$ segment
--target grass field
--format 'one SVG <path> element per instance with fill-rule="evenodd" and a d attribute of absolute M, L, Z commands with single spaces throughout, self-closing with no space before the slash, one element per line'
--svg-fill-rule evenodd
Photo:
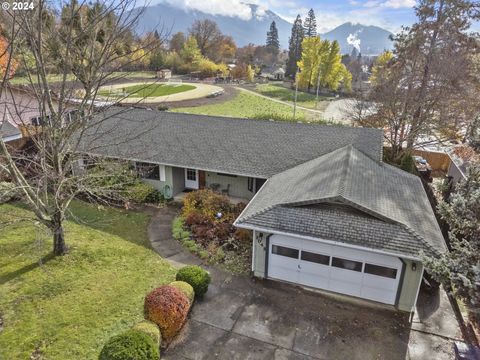
<path fill-rule="evenodd" d="M 111 74 L 110 78 L 128 78 L 132 79 L 139 78 L 151 78 L 155 77 L 155 72 L 151 71 L 138 71 L 136 72 L 115 72 Z M 16 76 L 10 80 L 11 84 L 17 85 L 24 84 L 28 84 L 30 83 L 29 79 L 25 76 Z M 50 82 L 57 82 L 62 81 L 62 75 L 54 74 L 47 75 L 47 80 Z M 72 75 L 67 76 L 67 80 L 72 82 L 76 78 Z"/>
<path fill-rule="evenodd" d="M 258 84 L 254 90 L 263 95 L 284 101 L 292 103 L 294 102 L 295 94 L 295 90 L 287 88 L 281 85 L 269 84 Z M 297 104 L 307 108 L 323 110 L 328 104 L 328 100 L 332 98 L 327 97 L 319 96 L 319 100 L 317 105 L 316 99 L 316 95 L 298 91 L 297 96 Z"/>
<path fill-rule="evenodd" d="M 246 92 L 241 92 L 234 98 L 221 103 L 192 107 L 188 107 L 172 109 L 172 111 L 198 114 L 222 116 L 261 119 L 271 119 L 293 121 L 293 108 L 287 105 L 278 103 Z M 306 120 L 306 115 L 304 111 L 298 109 L 296 120 Z"/>
<path fill-rule="evenodd" d="M 139 84 L 111 90 L 109 89 L 105 89 L 99 90 L 98 95 L 106 97 L 122 97 L 137 98 L 156 97 L 170 95 L 187 91 L 195 89 L 195 86 L 191 85 L 176 85 L 158 84 L 152 83 L 154 84 Z"/>
<path fill-rule="evenodd" d="M 143 318 L 143 297 L 151 288 L 174 280 L 175 271 L 147 246 L 146 226 L 149 218 L 144 214 L 113 209 L 98 209 L 91 205 L 76 201 L 72 207 L 75 219 L 68 222 L 66 228 L 66 239 L 71 248 L 69 254 L 63 257 L 51 258 L 51 238 L 40 236 L 44 232 L 36 229 L 32 222 L 23 222 L 0 228 L 0 353 L 0 359 L 97 359 L 100 349 L 108 338 L 125 330 Z M 0 205 L 0 224 L 8 220 L 31 216 L 30 212 L 12 205 Z"/>

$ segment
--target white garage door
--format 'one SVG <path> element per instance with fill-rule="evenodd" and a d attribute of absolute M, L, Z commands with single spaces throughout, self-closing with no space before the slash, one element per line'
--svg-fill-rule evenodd
<path fill-rule="evenodd" d="M 358 250 L 280 235 L 274 235 L 270 237 L 268 272 L 268 277 L 354 296 L 393 305 L 395 301 L 402 267 L 402 262 L 396 257 Z"/>

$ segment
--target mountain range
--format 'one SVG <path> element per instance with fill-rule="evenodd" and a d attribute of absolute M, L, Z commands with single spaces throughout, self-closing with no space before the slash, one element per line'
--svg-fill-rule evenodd
<path fill-rule="evenodd" d="M 278 29 L 280 45 L 284 49 L 288 48 L 288 41 L 293 25 L 272 11 L 253 4 L 246 4 L 250 9 L 251 16 L 249 18 L 210 14 L 197 10 L 181 8 L 164 2 L 144 8 L 131 10 L 134 15 L 141 11 L 138 21 L 136 31 L 141 34 L 150 31 L 157 30 L 162 31 L 163 35 L 170 35 L 179 31 L 186 32 L 193 22 L 200 19 L 209 19 L 215 21 L 224 34 L 232 36 L 239 47 L 252 43 L 257 45 L 265 43 L 266 35 L 272 21 L 275 21 Z M 390 32 L 377 26 L 366 26 L 347 22 L 324 34 L 320 34 L 322 38 L 339 42 L 342 53 L 351 53 L 354 47 L 364 55 L 376 55 L 387 49 L 391 49 L 393 43 L 389 40 Z"/>

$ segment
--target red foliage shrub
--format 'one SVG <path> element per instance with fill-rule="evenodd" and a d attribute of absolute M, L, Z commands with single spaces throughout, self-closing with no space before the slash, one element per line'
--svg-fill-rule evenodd
<path fill-rule="evenodd" d="M 188 298 L 181 291 L 174 287 L 167 285 L 155 289 L 145 297 L 144 306 L 144 315 L 146 319 L 152 321 L 158 325 L 161 331 L 162 337 L 167 342 L 171 341 L 176 334 L 181 330 L 186 320 L 190 305 Z"/>
<path fill-rule="evenodd" d="M 189 226 L 196 225 L 207 224 L 210 222 L 208 218 L 197 211 L 191 211 L 185 219 L 185 223 Z"/>
<path fill-rule="evenodd" d="M 191 213 L 197 212 L 204 216 L 211 221 L 215 221 L 217 213 L 227 214 L 231 212 L 232 206 L 228 198 L 209 189 L 201 189 L 203 190 L 194 191 L 187 194 L 184 199 L 183 211 L 183 215 L 186 219 Z"/>
<path fill-rule="evenodd" d="M 247 242 L 251 242 L 251 240 L 252 240 L 250 231 L 245 229 L 237 229 L 234 234 L 234 238 L 240 242 L 244 243 Z"/>

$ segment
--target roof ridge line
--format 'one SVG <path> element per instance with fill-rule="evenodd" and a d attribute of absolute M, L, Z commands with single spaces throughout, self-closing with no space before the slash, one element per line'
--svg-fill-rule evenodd
<path fill-rule="evenodd" d="M 441 255 L 441 253 L 429 243 L 421 236 L 414 230 L 407 225 L 401 222 L 399 222 L 397 223 L 401 226 L 408 232 L 418 240 L 422 243 L 423 246 L 431 251 L 435 254 L 437 255 Z"/>
<path fill-rule="evenodd" d="M 350 144 L 346 146 L 347 150 L 346 158 L 345 159 L 343 164 L 342 165 L 343 167 L 340 179 L 339 187 L 338 192 L 339 196 L 344 197 L 345 191 L 346 178 L 347 178 L 349 172 L 351 155 L 353 146 L 354 145 Z"/>

